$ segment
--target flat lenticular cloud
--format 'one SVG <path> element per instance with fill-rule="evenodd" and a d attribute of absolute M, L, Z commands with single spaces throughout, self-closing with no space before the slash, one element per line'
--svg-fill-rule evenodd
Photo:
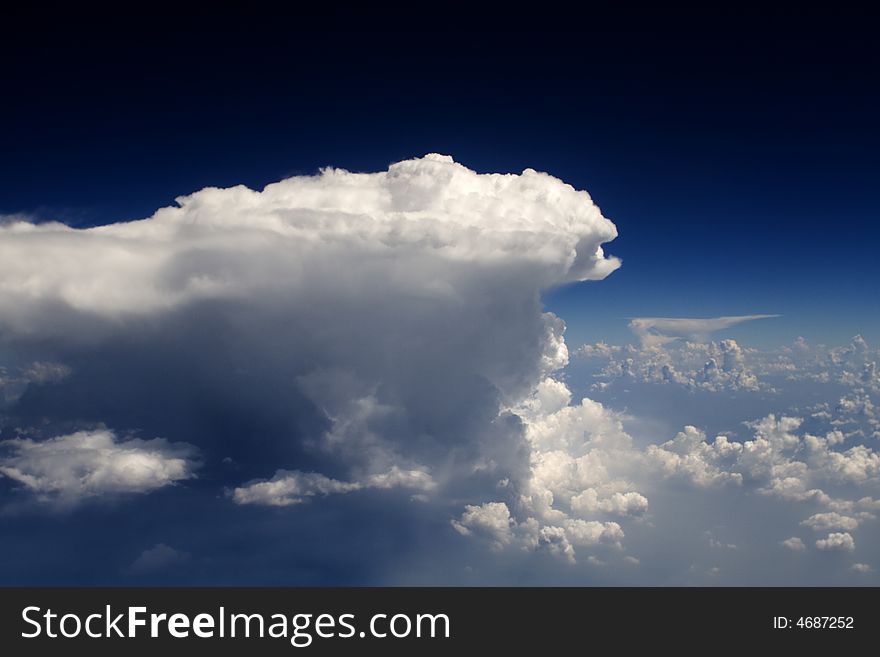
<path fill-rule="evenodd" d="M 774 314 L 757 314 L 759 315 L 728 316 L 713 318 L 680 318 L 646 317 L 632 318 L 628 326 L 640 340 L 643 346 L 661 345 L 679 339 L 686 339 L 696 342 L 707 342 L 709 337 L 713 333 L 744 322 L 767 318 L 780 317 Z"/>

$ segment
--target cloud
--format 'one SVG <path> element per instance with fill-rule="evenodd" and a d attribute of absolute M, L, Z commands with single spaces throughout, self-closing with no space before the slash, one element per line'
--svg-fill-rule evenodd
<path fill-rule="evenodd" d="M 849 569 L 856 573 L 864 574 L 873 572 L 873 567 L 868 564 L 862 563 L 854 563 Z"/>
<path fill-rule="evenodd" d="M 816 541 L 816 546 L 819 550 L 826 551 L 845 551 L 852 552 L 855 548 L 854 538 L 847 532 L 830 533 L 825 539 L 820 539 Z"/>
<path fill-rule="evenodd" d="M 62 363 L 42 361 L 37 361 L 14 368 L 10 373 L 9 368 L 0 365 L 0 408 L 6 407 L 18 401 L 27 390 L 29 386 L 50 385 L 59 383 L 70 377 L 72 372 L 70 367 Z"/>
<path fill-rule="evenodd" d="M 138 439 L 120 440 L 109 430 L 78 432 L 39 442 L 24 438 L 3 441 L 0 445 L 8 455 L 0 458 L 0 473 L 13 480 L 43 501 L 70 504 L 89 498 L 124 494 L 147 493 L 193 477 L 196 465 L 195 450 L 191 445 L 169 442 L 162 439 L 144 440 Z"/>
<path fill-rule="evenodd" d="M 386 172 L 365 174 L 325 168 L 319 175 L 290 178 L 257 191 L 242 186 L 226 189 L 208 188 L 177 199 L 178 206 L 161 209 L 148 219 L 78 230 L 61 224 L 13 221 L 0 226 L 0 320 L 8 330 L 20 332 L 54 332 L 48 317 L 78 313 L 116 319 L 165 311 L 204 299 L 245 299 L 256 293 L 263 296 L 279 293 L 301 304 L 316 285 L 321 292 L 357 292 L 382 281 L 390 292 L 402 291 L 420 298 L 462 303 L 465 283 L 476 274 L 489 279 L 514 269 L 535 277 L 531 290 L 567 281 L 602 279 L 619 266 L 619 260 L 605 256 L 600 245 L 617 237 L 614 225 L 602 216 L 588 195 L 546 174 L 527 169 L 521 175 L 476 173 L 439 154 L 393 164 Z"/>
<path fill-rule="evenodd" d="M 825 513 L 816 513 L 800 523 L 816 531 L 843 530 L 851 531 L 857 529 L 860 523 L 859 519 L 843 515 L 836 512 L 829 512 Z"/>
<path fill-rule="evenodd" d="M 764 314 L 729 316 L 714 318 L 675 318 L 653 317 L 637 317 L 630 320 L 629 327 L 640 340 L 643 346 L 658 346 L 675 340 L 686 339 L 695 342 L 707 342 L 709 336 L 713 333 L 747 321 L 751 321 L 759 319 L 779 317 L 780 315 Z"/>
<path fill-rule="evenodd" d="M 618 233 L 586 194 L 551 176 L 528 169 L 521 174 L 478 174 L 444 156 L 434 154 L 393 164 L 383 173 L 354 173 L 335 168 L 270 184 L 262 190 L 207 188 L 184 197 L 146 219 L 85 229 L 13 220 L 0 228 L 0 342 L 30 361 L 65 363 L 72 374 L 58 384 L 24 392 L 8 411 L 18 426 L 61 426 L 83 419 L 195 444 L 213 462 L 235 463 L 230 500 L 240 506 L 283 506 L 302 514 L 302 501 L 372 489 L 429 495 L 469 517 L 467 509 L 498 503 L 508 507 L 520 546 L 571 556 L 575 547 L 619 542 L 624 533 L 615 519 L 644 515 L 648 499 L 621 480 L 571 474 L 595 461 L 613 472 L 614 438 L 593 433 L 596 449 L 573 444 L 570 464 L 562 464 L 563 449 L 545 446 L 547 431 L 605 418 L 595 429 L 617 431 L 615 419 L 590 402 L 567 409 L 570 392 L 551 376 L 569 361 L 562 320 L 542 308 L 541 291 L 563 283 L 603 279 L 621 264 L 602 250 Z M 562 510 L 546 499 L 551 488 L 566 508 Z"/>
<path fill-rule="evenodd" d="M 674 385 L 696 390 L 716 392 L 736 390 L 757 391 L 768 389 L 754 372 L 753 358 L 754 350 L 743 348 L 735 340 L 725 339 L 718 342 L 701 343 L 687 342 L 676 342 L 668 344 L 653 344 L 641 347 L 613 347 L 602 343 L 595 345 L 583 345 L 574 352 L 577 356 L 606 362 L 596 376 L 604 380 L 602 386 L 594 386 L 594 391 L 614 382 Z"/>
<path fill-rule="evenodd" d="M 366 489 L 382 489 L 403 488 L 418 491 L 428 491 L 434 488 L 435 484 L 428 473 L 423 470 L 402 470 L 395 466 L 388 472 L 369 476 L 365 480 L 351 482 L 335 480 L 314 472 L 278 471 L 271 480 L 253 482 L 234 489 L 231 494 L 233 501 L 237 504 L 259 504 L 271 506 L 287 506 L 304 502 L 309 497 L 348 493 Z"/>
<path fill-rule="evenodd" d="M 159 543 L 151 548 L 144 550 L 129 567 L 130 572 L 137 575 L 148 575 L 184 563 L 189 560 L 190 555 L 186 552 L 182 552 L 163 543 Z"/>
<path fill-rule="evenodd" d="M 801 538 L 797 537 L 791 537 L 786 539 L 781 542 L 781 545 L 794 552 L 803 552 L 806 548 Z"/>
<path fill-rule="evenodd" d="M 864 444 L 844 448 L 836 432 L 830 432 L 824 437 L 798 431 L 805 420 L 801 418 L 771 415 L 746 424 L 754 431 L 754 439 L 742 442 L 732 441 L 722 434 L 710 442 L 704 433 L 695 427 L 687 427 L 672 440 L 662 444 L 648 446 L 647 457 L 667 476 L 682 477 L 701 487 L 715 486 L 729 482 L 756 484 L 762 494 L 795 501 L 814 500 L 841 510 L 854 508 L 857 502 L 832 499 L 820 486 L 854 486 L 877 483 L 880 475 L 880 455 Z M 819 529 L 828 529 L 838 526 L 852 530 L 859 520 L 834 513 L 812 515 L 804 524 Z"/>
<path fill-rule="evenodd" d="M 727 484 L 741 485 L 743 481 L 743 473 L 726 469 L 723 465 L 725 461 L 735 461 L 744 448 L 742 444 L 729 441 L 726 436 L 718 436 L 714 441 L 709 442 L 704 432 L 693 426 L 687 426 L 672 439 L 660 445 L 649 445 L 646 452 L 648 458 L 665 476 L 684 478 L 701 488 Z"/>
<path fill-rule="evenodd" d="M 470 536 L 475 534 L 486 536 L 491 542 L 494 549 L 498 550 L 511 543 L 513 539 L 513 533 L 512 528 L 514 521 L 506 504 L 502 502 L 490 502 L 479 505 L 468 505 L 459 520 L 453 520 L 452 525 L 461 535 Z"/>
<path fill-rule="evenodd" d="M 544 379 L 531 396 L 512 409 L 524 424 L 526 441 L 529 446 L 529 469 L 517 482 L 501 481 L 512 507 L 513 533 L 521 547 L 556 554 L 571 562 L 576 562 L 578 549 L 603 546 L 619 547 L 625 534 L 618 520 L 640 517 L 648 511 L 649 501 L 625 476 L 633 471 L 639 457 L 633 446 L 631 437 L 624 431 L 621 417 L 588 398 L 570 406 L 571 392 L 564 383 L 554 379 Z M 465 512 L 455 526 L 460 531 L 473 521 L 475 511 Z"/>
<path fill-rule="evenodd" d="M 685 388 L 692 391 L 723 392 L 739 391 L 783 395 L 789 390 L 804 393 L 805 384 L 813 385 L 819 394 L 839 394 L 837 388 L 842 385 L 850 392 L 839 400 L 840 409 L 850 416 L 839 420 L 861 425 L 857 428 L 868 436 L 880 434 L 880 415 L 875 410 L 871 395 L 880 393 L 880 382 L 876 364 L 880 357 L 880 350 L 870 347 L 863 337 L 857 335 L 845 347 L 812 346 L 800 337 L 792 345 L 763 350 L 744 346 L 731 339 L 705 342 L 695 342 L 680 340 L 621 346 L 602 343 L 582 345 L 573 351 L 580 362 L 593 369 L 593 376 L 600 380 L 590 388 L 595 393 L 607 393 L 616 387 L 643 384 Z"/>

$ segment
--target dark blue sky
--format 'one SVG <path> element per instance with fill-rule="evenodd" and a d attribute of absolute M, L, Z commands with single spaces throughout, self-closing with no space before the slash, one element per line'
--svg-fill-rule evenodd
<path fill-rule="evenodd" d="M 784 318 L 733 331 L 751 341 L 785 342 L 798 335 L 836 343 L 857 332 L 878 340 L 877 263 L 878 51 L 867 16 L 813 13 L 752 15 L 635 10 L 627 14 L 558 15 L 503 22 L 489 16 L 381 17 L 337 11 L 267 20 L 264 12 L 225 11 L 165 17 L 16 15 L 3 26 L 3 82 L 0 211 L 87 225 L 144 217 L 181 195 L 209 185 L 262 184 L 329 165 L 358 170 L 381 170 L 390 162 L 434 151 L 446 153 L 477 171 L 545 170 L 590 193 L 622 234 L 607 250 L 624 258 L 624 267 L 601 286 L 579 286 L 547 296 L 548 305 L 568 320 L 572 341 L 625 338 L 625 317 L 644 315 L 691 316 L 780 313 Z"/>

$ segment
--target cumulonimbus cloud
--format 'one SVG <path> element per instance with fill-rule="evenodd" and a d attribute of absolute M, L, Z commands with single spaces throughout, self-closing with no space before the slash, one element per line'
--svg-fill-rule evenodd
<path fill-rule="evenodd" d="M 61 422 L 80 417 L 197 444 L 210 460 L 229 456 L 243 482 L 231 487 L 233 503 L 289 507 L 307 498 L 372 489 L 399 489 L 442 496 L 453 490 L 459 507 L 502 504 L 511 510 L 520 540 L 571 556 L 573 546 L 618 541 L 623 533 L 613 518 L 641 512 L 647 502 L 623 484 L 603 482 L 570 475 L 574 460 L 557 474 L 555 457 L 533 458 L 542 420 L 535 403 L 563 414 L 553 422 L 575 422 L 603 415 L 600 407 L 582 406 L 568 414 L 552 405 L 552 373 L 567 364 L 563 321 L 542 309 L 541 290 L 564 282 L 603 279 L 621 264 L 601 248 L 618 234 L 585 192 L 531 168 L 520 174 L 477 174 L 443 155 L 398 162 L 380 173 L 354 173 L 337 169 L 291 178 L 259 190 L 203 188 L 147 219 L 86 229 L 13 221 L 0 227 L 0 338 L 21 354 L 20 360 L 62 363 L 71 373 L 64 380 L 36 384 L 9 409 L 21 421 L 45 416 Z M 569 518 L 547 498 L 553 486 L 570 487 L 577 511 Z"/>

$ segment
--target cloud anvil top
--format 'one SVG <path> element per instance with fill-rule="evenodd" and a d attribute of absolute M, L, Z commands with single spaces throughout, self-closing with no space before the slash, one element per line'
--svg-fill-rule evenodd
<path fill-rule="evenodd" d="M 604 217 L 586 194 L 551 176 L 527 169 L 523 174 L 478 174 L 439 154 L 393 164 L 386 172 L 367 174 L 327 168 L 318 175 L 289 178 L 257 192 L 242 186 L 226 189 L 208 188 L 178 199 L 178 206 L 161 209 L 148 219 L 78 230 L 56 223 L 34 224 L 16 220 L 0 227 L 0 320 L 9 328 L 26 332 L 46 323 L 40 309 L 65 307 L 102 316 L 163 311 L 201 299 L 248 296 L 313 286 L 315 277 L 350 276 L 376 277 L 387 285 L 428 294 L 455 294 L 470 272 L 481 269 L 528 271 L 540 288 L 562 282 L 603 278 L 619 266 L 619 260 L 604 255 L 601 245 L 617 237 L 615 225 Z"/>

